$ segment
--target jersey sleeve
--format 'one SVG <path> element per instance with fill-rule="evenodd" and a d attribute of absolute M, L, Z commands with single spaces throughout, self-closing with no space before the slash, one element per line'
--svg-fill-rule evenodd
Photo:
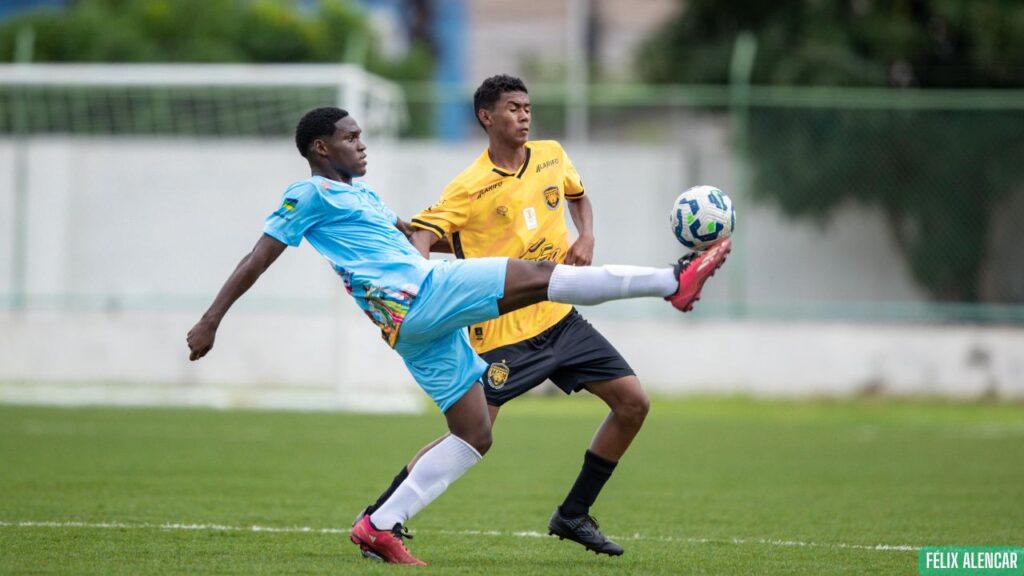
<path fill-rule="evenodd" d="M 568 154 L 563 149 L 564 164 L 565 162 L 563 188 L 565 198 L 571 200 L 577 200 L 585 196 L 585 190 L 581 179 L 575 167 L 569 158 Z"/>
<path fill-rule="evenodd" d="M 468 220 L 470 203 L 470 196 L 466 191 L 464 187 L 458 184 L 452 183 L 447 186 L 439 202 L 431 207 L 416 214 L 410 222 L 413 227 L 430 230 L 440 238 L 444 237 L 452 232 L 460 230 Z"/>
<path fill-rule="evenodd" d="M 319 193 L 314 185 L 309 182 L 301 182 L 291 186 L 284 192 L 280 207 L 266 218 L 264 233 L 290 246 L 295 247 L 299 245 L 305 233 L 316 224 L 321 214 Z"/>

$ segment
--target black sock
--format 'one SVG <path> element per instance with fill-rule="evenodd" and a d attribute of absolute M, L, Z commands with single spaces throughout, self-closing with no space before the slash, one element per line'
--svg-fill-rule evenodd
<path fill-rule="evenodd" d="M 608 479 L 616 467 L 617 463 L 601 457 L 587 449 L 585 454 L 582 469 L 567 497 L 560 507 L 561 515 L 568 517 L 574 517 L 587 514 Z"/>
<path fill-rule="evenodd" d="M 406 465 L 400 471 L 395 477 L 389 487 L 368 510 L 367 515 L 371 514 L 386 502 L 399 486 L 407 477 L 409 472 Z"/>

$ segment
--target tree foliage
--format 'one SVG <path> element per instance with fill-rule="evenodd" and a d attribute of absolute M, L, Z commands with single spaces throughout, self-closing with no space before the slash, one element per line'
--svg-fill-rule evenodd
<path fill-rule="evenodd" d="M 758 53 L 753 79 L 756 84 L 855 86 L 988 87 L 1024 87 L 1024 4 L 1016 0 L 901 0 L 886 2 L 871 0 L 804 0 L 785 2 L 759 2 L 755 0 L 688 0 L 677 18 L 666 24 L 646 45 L 637 63 L 645 77 L 656 82 L 726 83 L 735 36 L 742 31 L 753 31 L 758 38 Z"/>
<path fill-rule="evenodd" d="M 749 141 L 756 195 L 779 203 L 788 214 L 824 220 L 845 203 L 857 201 L 883 210 L 917 280 L 940 300 L 977 301 L 992 217 L 1006 196 L 1024 183 L 1024 113 L 1000 111 L 898 110 L 842 109 L 838 108 L 755 108 L 751 111 Z M 804 0 L 789 2 L 758 2 L 754 0 L 688 0 L 677 18 L 667 23 L 646 45 L 637 63 L 645 77 L 656 82 L 727 83 L 734 41 L 740 31 L 751 31 L 758 39 L 758 52 L 752 75 L 753 84 L 995 89 L 1024 87 L 1024 3 L 1008 0 Z M 1024 294 L 985 296 L 997 300 L 1024 300 Z"/>
<path fill-rule="evenodd" d="M 45 62 L 188 62 L 287 63 L 342 62 L 351 49 L 370 42 L 366 63 L 368 68 L 390 78 L 416 80 L 427 78 L 431 71 L 431 59 L 425 50 L 414 48 L 406 58 L 395 60 L 384 59 L 372 45 L 372 33 L 364 16 L 346 0 L 322 0 L 310 9 L 296 0 L 79 0 L 66 10 L 41 10 L 23 14 L 0 24 L 0 60 L 12 61 L 16 32 L 28 25 L 35 31 L 34 60 Z"/>

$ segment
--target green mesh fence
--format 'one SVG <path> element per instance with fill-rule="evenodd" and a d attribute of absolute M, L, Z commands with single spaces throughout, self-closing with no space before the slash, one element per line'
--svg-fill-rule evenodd
<path fill-rule="evenodd" d="M 32 134 L 235 136 L 288 136 L 294 129 L 295 119 L 309 108 L 337 102 L 337 88 L 321 87 L 292 88 L 257 86 L 218 87 L 69 87 L 0 85 L 0 134 L 10 134 L 20 129 Z"/>

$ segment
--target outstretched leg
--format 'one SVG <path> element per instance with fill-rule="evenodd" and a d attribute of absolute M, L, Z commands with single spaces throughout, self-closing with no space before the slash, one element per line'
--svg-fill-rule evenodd
<path fill-rule="evenodd" d="M 724 262 L 731 249 L 731 240 L 723 239 L 704 252 L 688 254 L 673 267 L 663 268 L 612 265 L 578 267 L 551 263 L 508 259 L 503 298 L 498 301 L 498 311 L 502 314 L 546 300 L 579 305 L 592 305 L 613 300 L 642 297 L 661 297 L 670 301 L 679 311 L 689 311 L 695 301 L 699 299 L 702 286 Z"/>

